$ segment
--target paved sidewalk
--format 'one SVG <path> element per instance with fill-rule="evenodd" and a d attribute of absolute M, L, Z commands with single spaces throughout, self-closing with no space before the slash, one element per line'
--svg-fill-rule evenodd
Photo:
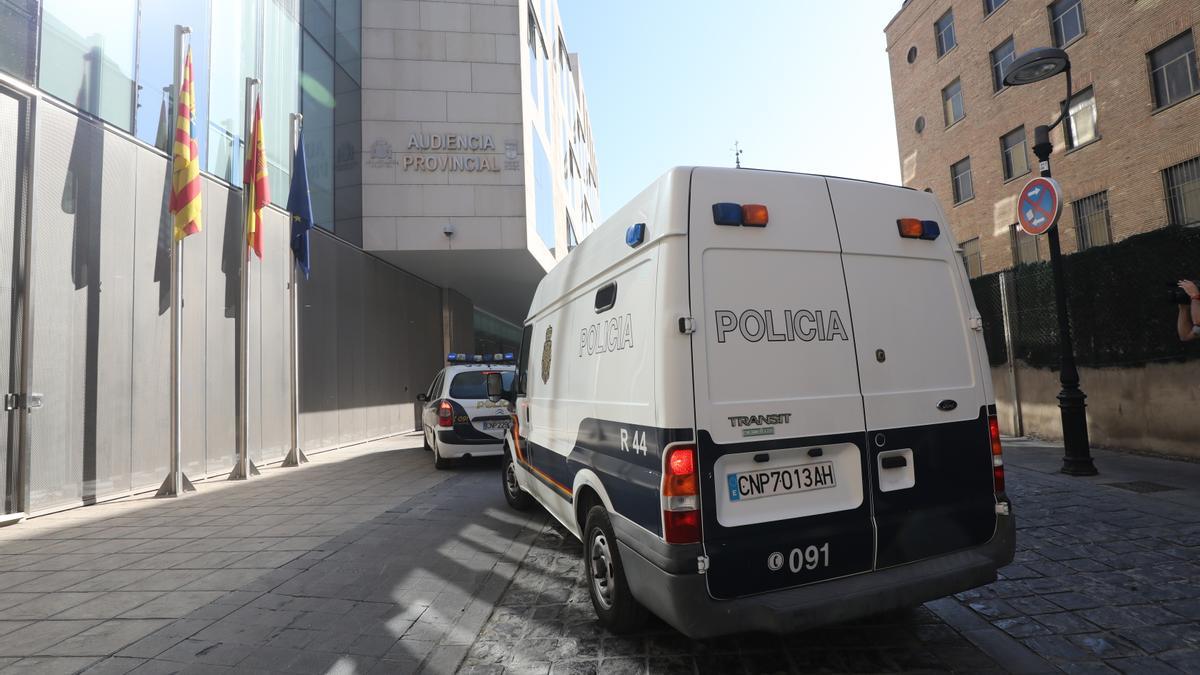
<path fill-rule="evenodd" d="M 1018 551 L 1013 565 L 1003 569 L 1001 581 L 956 597 L 975 614 L 1067 672 L 1200 672 L 1200 464 L 1101 450 L 1092 451 L 1100 475 L 1085 478 L 1060 475 L 1062 446 L 1027 440 L 1005 441 L 1007 478 L 1018 518 Z"/>
<path fill-rule="evenodd" d="M 452 473 L 435 471 L 418 437 L 389 440 L 317 455 L 301 469 L 269 469 L 249 483 L 201 482 L 198 493 L 178 500 L 130 499 L 37 518 L 0 531 L 0 666 L 4 672 L 88 673 L 263 672 L 320 673 L 453 672 L 545 520 L 541 513 L 527 519 L 489 507 L 502 501 L 496 463 L 476 463 Z"/>

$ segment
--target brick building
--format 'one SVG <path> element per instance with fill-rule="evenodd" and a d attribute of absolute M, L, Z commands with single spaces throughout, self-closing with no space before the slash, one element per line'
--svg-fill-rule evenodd
<path fill-rule="evenodd" d="M 1196 43 L 1200 40 L 1200 2 L 1188 0 L 907 0 L 886 28 L 903 185 L 932 191 L 941 200 L 972 276 L 1048 257 L 1046 241 L 1015 232 L 1015 195 L 1038 170 L 1032 150 L 1034 126 L 1053 122 L 1067 93 L 1063 76 L 1020 87 L 1003 87 L 1002 68 L 1028 49 L 1045 46 L 1065 47 L 1071 59 L 1074 90 L 1068 119 L 1052 132 L 1052 169 L 1067 196 L 1059 226 L 1064 253 L 1102 245 L 1166 225 L 1200 225 L 1200 77 L 1197 73 Z"/>

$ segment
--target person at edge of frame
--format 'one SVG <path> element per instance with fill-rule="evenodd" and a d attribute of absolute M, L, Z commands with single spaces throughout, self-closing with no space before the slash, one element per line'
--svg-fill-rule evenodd
<path fill-rule="evenodd" d="M 1189 304 L 1179 305 L 1177 327 L 1180 340 L 1185 342 L 1200 339 L 1200 289 L 1193 281 L 1181 280 L 1177 285 L 1192 299 Z"/>

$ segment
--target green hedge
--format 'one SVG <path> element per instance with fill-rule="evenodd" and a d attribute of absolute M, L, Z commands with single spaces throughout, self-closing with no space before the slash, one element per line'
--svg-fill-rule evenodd
<path fill-rule="evenodd" d="M 1166 302 L 1167 286 L 1182 278 L 1200 279 L 1200 229 L 1170 227 L 1131 237 L 1116 244 L 1095 248 L 1064 257 L 1064 269 L 1068 286 L 1068 303 L 1078 365 L 1096 367 L 1136 366 L 1154 362 L 1200 358 L 1200 346 L 1179 341 L 1176 332 L 1177 309 Z M 1011 270 L 1010 313 L 1013 319 L 1013 356 L 1034 366 L 1054 367 L 1059 364 L 1057 322 L 1054 303 L 1053 279 L 1049 262 L 1020 265 Z M 992 365 L 1005 364 L 1002 315 L 998 299 L 998 273 L 972 280 L 974 295 L 984 320 L 985 336 Z"/>

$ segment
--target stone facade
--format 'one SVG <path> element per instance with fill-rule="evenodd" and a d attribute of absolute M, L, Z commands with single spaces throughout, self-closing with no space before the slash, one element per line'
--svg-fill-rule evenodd
<path fill-rule="evenodd" d="M 985 17 L 985 0 L 909 0 L 886 28 L 903 185 L 932 191 L 940 199 L 959 243 L 979 237 L 983 273 L 1009 268 L 1015 261 L 1010 226 L 1016 222 L 1015 198 L 1026 181 L 1038 171 L 1032 151 L 1034 126 L 1052 123 L 1065 96 L 1065 78 L 1058 76 L 1035 84 L 994 91 L 990 52 L 1011 37 L 1018 55 L 1034 47 L 1053 46 L 1048 0 L 1009 0 Z M 1161 109 L 1156 109 L 1147 52 L 1188 30 L 1200 41 L 1200 5 L 1192 0 L 1081 0 L 1083 34 L 1065 47 L 1071 59 L 1075 93 L 1092 87 L 1096 109 L 1096 141 L 1068 150 L 1061 125 L 1051 132 L 1053 173 L 1067 195 L 1060 226 L 1064 253 L 1074 252 L 1080 246 L 1071 202 L 1107 190 L 1112 242 L 1166 225 L 1169 221 L 1162 170 L 1200 155 L 1200 95 Z M 1024 126 L 1030 172 L 1005 181 L 1000 137 Z M 951 178 L 951 165 L 970 156 L 975 196 L 955 206 Z M 942 89 L 956 80 L 962 83 L 964 117 L 949 127 L 944 123 Z M 935 41 L 935 22 L 952 8 L 957 45 L 939 58 Z M 925 130 L 916 132 L 916 118 L 924 117 Z M 915 46 L 916 58 L 909 64 L 908 55 Z"/>

